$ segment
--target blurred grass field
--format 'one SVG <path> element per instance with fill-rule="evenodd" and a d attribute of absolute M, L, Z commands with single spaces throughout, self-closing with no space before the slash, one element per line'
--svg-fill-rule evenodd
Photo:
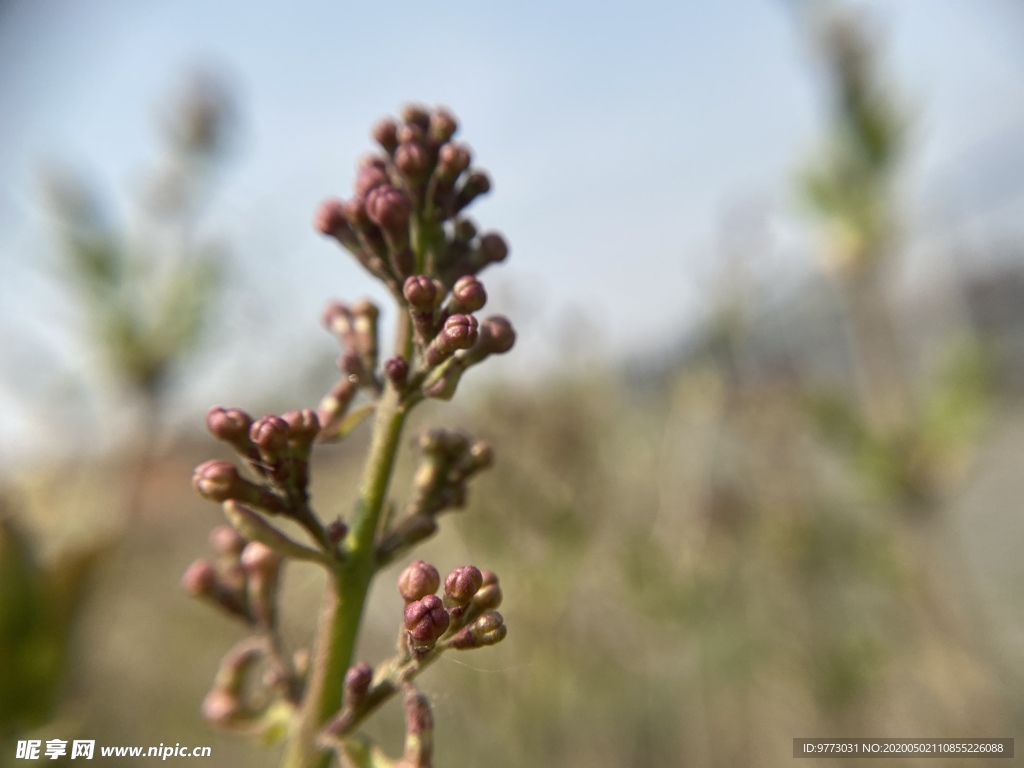
<path fill-rule="evenodd" d="M 896 519 L 832 467 L 794 392 L 776 386 L 730 396 L 722 376 L 704 366 L 678 374 L 665 389 L 641 398 L 611 375 L 595 372 L 529 392 L 485 386 L 458 418 L 498 446 L 499 463 L 472 491 L 468 510 L 454 514 L 419 555 L 446 569 L 469 561 L 501 573 L 510 641 L 468 660 L 449 656 L 423 678 L 438 720 L 438 764 L 609 766 L 636 765 L 783 765 L 795 736 L 1008 736 L 1018 732 L 1022 704 L 1018 679 L 1023 621 L 1019 453 L 1024 440 L 1024 408 L 1017 398 L 1005 397 L 982 433 L 962 484 L 929 521 Z M 273 765 L 277 753 L 210 730 L 199 720 L 198 705 L 222 654 L 243 632 L 181 594 L 176 583 L 220 514 L 193 495 L 186 482 L 192 466 L 209 454 L 210 444 L 197 438 L 157 461 L 144 483 L 145 514 L 111 548 L 96 570 L 71 641 L 72 652 L 57 719 L 38 730 L 46 737 L 84 736 L 105 744 L 209 744 L 219 764 Z M 13 492 L 13 504 L 38 528 L 62 529 L 71 518 L 94 532 L 116 509 L 120 467 L 82 466 L 74 484 L 42 477 Z M 314 501 L 323 511 L 344 509 L 354 490 L 362 435 L 350 445 L 326 451 L 315 469 Z M 401 607 L 392 581 L 403 563 L 378 578 L 359 655 L 372 662 L 389 654 Z M 297 566 L 288 571 L 285 609 L 291 642 L 306 638 L 316 615 L 320 583 L 315 569 Z M 397 708 L 373 726 L 393 748 L 401 731 Z"/>

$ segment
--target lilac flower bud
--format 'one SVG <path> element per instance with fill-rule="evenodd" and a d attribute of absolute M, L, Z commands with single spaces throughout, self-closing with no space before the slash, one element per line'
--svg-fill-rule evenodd
<path fill-rule="evenodd" d="M 344 204 L 338 199 L 328 199 L 322 203 L 315 214 L 314 223 L 315 228 L 323 234 L 332 237 L 361 261 L 364 259 L 362 246 L 356 232 L 347 218 Z"/>
<path fill-rule="evenodd" d="M 434 723 L 428 698 L 410 685 L 406 688 L 405 709 L 405 740 L 403 758 L 396 764 L 396 768 L 431 768 L 432 764 Z"/>
<path fill-rule="evenodd" d="M 387 158 L 375 153 L 368 153 L 361 156 L 357 163 L 357 171 L 361 171 L 368 168 L 375 168 L 387 172 L 388 164 Z"/>
<path fill-rule="evenodd" d="M 282 420 L 287 424 L 289 440 L 303 451 L 308 451 L 310 445 L 318 435 L 320 428 L 319 419 L 315 411 L 308 409 L 288 411 L 282 416 Z"/>
<path fill-rule="evenodd" d="M 387 234 L 393 235 L 400 232 L 407 232 L 411 208 L 408 198 L 399 190 L 388 184 L 384 183 L 370 190 L 366 196 L 366 209 L 369 219 L 379 226 Z"/>
<path fill-rule="evenodd" d="M 408 179 L 415 184 L 423 180 L 430 171 L 430 158 L 427 149 L 417 141 L 409 141 L 399 145 L 395 152 L 394 162 L 399 171 Z"/>
<path fill-rule="evenodd" d="M 258 541 L 252 541 L 247 544 L 242 553 L 240 560 L 242 567 L 250 574 L 256 574 L 263 578 L 267 578 L 275 576 L 279 569 L 283 560 L 282 555 L 274 549 Z"/>
<path fill-rule="evenodd" d="M 348 228 L 348 222 L 346 218 L 342 201 L 336 198 L 329 198 L 320 203 L 314 215 L 314 227 L 324 235 L 335 235 L 336 231 L 342 228 Z"/>
<path fill-rule="evenodd" d="M 474 596 L 472 600 L 472 610 L 477 613 L 498 608 L 503 600 L 503 596 L 497 575 L 490 571 L 485 570 L 481 572 L 482 576 L 482 585 L 480 589 Z"/>
<path fill-rule="evenodd" d="M 336 545 L 345 539 L 348 533 L 348 527 L 344 521 L 339 517 L 326 526 L 326 534 L 329 542 Z"/>
<path fill-rule="evenodd" d="M 472 600 L 472 609 L 477 612 L 491 610 L 498 608 L 501 604 L 503 599 L 503 594 L 500 586 L 496 581 L 493 583 L 485 583 L 474 596 Z"/>
<path fill-rule="evenodd" d="M 470 462 L 475 471 L 485 469 L 493 465 L 494 459 L 493 450 L 489 443 L 485 441 L 477 441 L 470 446 L 469 455 Z"/>
<path fill-rule="evenodd" d="M 326 396 L 321 401 L 318 407 L 318 418 L 321 424 L 321 439 L 335 437 L 334 430 L 343 418 L 358 389 L 357 384 L 346 377 L 338 381 Z"/>
<path fill-rule="evenodd" d="M 190 597 L 207 599 L 228 613 L 249 622 L 250 618 L 246 604 L 240 588 L 226 582 L 213 564 L 205 560 L 197 560 L 188 567 L 182 577 L 181 584 L 182 588 Z"/>
<path fill-rule="evenodd" d="M 384 118 L 377 123 L 373 128 L 371 132 L 373 138 L 388 154 L 393 154 L 398 145 L 397 132 L 397 125 L 393 119 L 389 118 Z"/>
<path fill-rule="evenodd" d="M 350 346 L 352 329 L 352 323 L 351 312 L 346 305 L 333 299 L 326 306 L 321 316 L 322 325 L 339 338 L 346 346 Z"/>
<path fill-rule="evenodd" d="M 373 668 L 368 664 L 361 662 L 349 668 L 345 675 L 344 688 L 344 707 L 358 707 L 365 699 L 373 678 Z"/>
<path fill-rule="evenodd" d="M 421 131 L 426 131 L 429 125 L 430 117 L 430 112 L 428 108 L 421 104 L 415 103 L 408 103 L 401 108 L 400 113 L 400 117 L 406 124 L 417 126 Z"/>
<path fill-rule="evenodd" d="M 354 345 L 360 356 L 363 367 L 368 374 L 376 370 L 378 358 L 378 321 L 380 312 L 376 305 L 367 299 L 361 299 L 352 306 L 352 317 L 354 336 Z"/>
<path fill-rule="evenodd" d="M 457 568 L 447 575 L 445 582 L 445 595 L 455 604 L 464 604 L 469 602 L 480 588 L 482 584 L 482 576 L 480 570 L 471 565 Z"/>
<path fill-rule="evenodd" d="M 481 325 L 478 345 L 483 355 L 496 354 L 504 354 L 512 348 L 516 339 L 515 331 L 507 318 L 500 315 L 487 317 Z"/>
<path fill-rule="evenodd" d="M 413 275 L 406 279 L 403 288 L 403 295 L 408 303 L 411 317 L 413 321 L 416 340 L 418 344 L 425 345 L 434 337 L 436 329 L 435 318 L 435 311 L 443 290 L 439 283 L 424 275 Z"/>
<path fill-rule="evenodd" d="M 236 446 L 249 444 L 248 434 L 253 420 L 250 415 L 239 409 L 227 409 L 219 407 L 214 407 L 209 410 L 206 417 L 206 425 L 211 434 L 217 439 Z"/>
<path fill-rule="evenodd" d="M 479 251 L 479 257 L 481 261 L 480 268 L 489 264 L 503 261 L 507 257 L 509 250 L 507 244 L 502 235 L 496 232 L 490 232 L 485 234 L 480 238 Z"/>
<path fill-rule="evenodd" d="M 454 220 L 453 233 L 454 240 L 461 243 L 470 243 L 477 234 L 477 229 L 474 223 L 470 219 L 464 218 L 459 218 Z"/>
<path fill-rule="evenodd" d="M 206 722 L 219 727 L 227 727 L 233 724 L 237 719 L 242 710 L 242 703 L 237 695 L 219 687 L 213 689 L 204 697 L 201 707 L 201 715 Z"/>
<path fill-rule="evenodd" d="M 451 431 L 439 428 L 427 430 L 420 435 L 418 442 L 421 451 L 429 456 L 437 456 L 452 460 L 464 453 L 469 448 L 469 438 L 463 432 Z"/>
<path fill-rule="evenodd" d="M 503 316 L 493 316 L 484 320 L 480 327 L 477 343 L 460 359 L 465 367 L 477 364 L 492 354 L 503 354 L 509 351 L 515 343 L 516 335 L 509 321 Z"/>
<path fill-rule="evenodd" d="M 458 350 L 471 348 L 478 340 L 478 324 L 476 319 L 470 315 L 456 314 L 447 318 L 443 327 L 426 350 L 425 359 L 428 366 L 432 368 L 442 363 Z"/>
<path fill-rule="evenodd" d="M 217 573 L 213 564 L 206 560 L 196 560 L 186 570 L 181 581 L 182 588 L 189 596 L 198 598 L 211 595 L 215 590 L 217 583 Z"/>
<path fill-rule="evenodd" d="M 465 314 L 471 314 L 482 309 L 486 303 L 487 297 L 486 291 L 482 283 L 475 277 L 470 274 L 459 279 L 453 287 L 449 306 L 452 313 Z"/>
<path fill-rule="evenodd" d="M 438 151 L 437 175 L 439 179 L 446 187 L 450 187 L 454 183 L 458 176 L 468 168 L 471 162 L 471 154 L 468 148 L 461 144 L 449 142 L 441 146 Z"/>
<path fill-rule="evenodd" d="M 486 611 L 469 626 L 461 630 L 453 636 L 449 642 L 450 647 L 462 650 L 483 647 L 498 643 L 506 637 L 507 633 L 501 614 L 493 610 Z"/>
<path fill-rule="evenodd" d="M 369 227 L 370 223 L 365 206 L 365 197 L 358 195 L 350 199 L 342 202 L 342 210 L 344 217 L 354 229 L 362 231 Z"/>
<path fill-rule="evenodd" d="M 398 585 L 398 590 L 407 604 L 420 600 L 428 595 L 434 595 L 438 589 L 440 584 L 439 573 L 435 567 L 421 560 L 417 560 L 407 566 L 399 576 Z"/>
<path fill-rule="evenodd" d="M 413 143 L 422 145 L 426 143 L 426 124 L 412 124 L 406 123 L 398 127 L 397 137 L 400 144 L 411 144 Z"/>
<path fill-rule="evenodd" d="M 463 184 L 458 190 L 452 211 L 452 214 L 458 213 L 464 209 L 469 205 L 478 197 L 485 194 L 491 190 L 491 184 L 489 176 L 484 171 L 473 171 L 468 176 Z"/>
<path fill-rule="evenodd" d="M 269 457 L 275 457 L 286 448 L 289 436 L 289 425 L 278 416 L 270 415 L 257 420 L 250 429 L 250 438 L 260 451 L 261 455 Z"/>
<path fill-rule="evenodd" d="M 450 622 L 450 618 L 440 599 L 434 595 L 430 594 L 419 600 L 407 604 L 404 614 L 404 624 L 416 649 L 431 649 L 436 642 L 447 630 Z"/>
<path fill-rule="evenodd" d="M 228 558 L 235 559 L 239 556 L 247 541 L 233 527 L 226 525 L 219 525 L 212 530 L 209 537 L 209 541 L 212 549 L 220 555 Z"/>
<path fill-rule="evenodd" d="M 402 356 L 398 356 L 388 359 L 384 364 L 384 374 L 396 389 L 400 391 L 404 389 L 407 382 L 409 371 L 409 364 Z"/>
<path fill-rule="evenodd" d="M 251 541 L 243 551 L 239 561 L 246 574 L 250 603 L 256 619 L 262 627 L 273 627 L 276 620 L 276 603 L 278 579 L 283 558 L 279 552 L 258 541 Z"/>
<path fill-rule="evenodd" d="M 452 113 L 442 107 L 434 110 L 430 115 L 429 121 L 428 134 L 431 140 L 438 144 L 446 142 L 454 135 L 458 128 L 458 124 L 456 119 Z"/>
<path fill-rule="evenodd" d="M 406 279 L 403 288 L 403 294 L 411 309 L 417 312 L 432 313 L 436 306 L 439 295 L 439 289 L 436 283 L 425 275 L 414 275 Z"/>
<path fill-rule="evenodd" d="M 221 460 L 210 460 L 200 465 L 195 469 L 192 480 L 193 487 L 200 495 L 209 500 L 220 503 L 245 493 L 245 481 L 240 475 L 236 466 L 229 462 Z"/>
<path fill-rule="evenodd" d="M 389 184 L 389 180 L 382 163 L 379 165 L 372 164 L 361 168 L 357 174 L 354 186 L 354 191 L 358 197 L 369 199 L 370 192 L 379 187 Z"/>

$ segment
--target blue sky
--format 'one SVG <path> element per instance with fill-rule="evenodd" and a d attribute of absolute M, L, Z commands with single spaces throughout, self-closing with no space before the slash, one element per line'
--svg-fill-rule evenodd
<path fill-rule="evenodd" d="M 778 247 L 760 260 L 757 270 L 800 268 L 804 227 L 791 196 L 792 173 L 805 161 L 824 125 L 825 111 L 806 35 L 784 0 L 707 2 L 333 3 L 300 0 L 292 3 L 96 0 L 16 0 L 0 6 L 0 262 L 8 279 L 0 289 L 0 341 L 11 346 L 24 329 L 57 339 L 50 326 L 65 315 L 39 267 L 52 247 L 40 215 L 38 173 L 51 161 L 69 161 L 123 205 L 140 172 L 157 160 L 153 113 L 187 68 L 213 63 L 236 84 L 245 122 L 244 140 L 208 216 L 208 228 L 231 241 L 238 278 L 253 298 L 252 324 L 237 332 L 243 352 L 272 338 L 286 347 L 310 335 L 325 299 L 374 292 L 357 267 L 310 229 L 311 211 L 324 196 L 346 194 L 371 122 L 411 99 L 448 105 L 461 117 L 464 136 L 495 181 L 495 191 L 475 212 L 481 225 L 503 229 L 512 243 L 512 258 L 487 279 L 498 304 L 521 311 L 521 361 L 550 356 L 552 329 L 584 316 L 614 351 L 654 348 L 702 313 L 721 255 L 716 245 L 732 210 L 752 200 L 767 203 Z M 1016 0 L 894 0 L 862 3 L 875 14 L 895 81 L 914 106 L 918 129 L 908 177 L 925 222 L 930 198 L 957 201 L 982 192 L 989 174 L 971 169 L 1007 166 L 991 153 L 1024 144 L 1024 13 Z M 996 202 L 1002 219 L 1020 221 L 1024 153 L 1018 152 Z"/>

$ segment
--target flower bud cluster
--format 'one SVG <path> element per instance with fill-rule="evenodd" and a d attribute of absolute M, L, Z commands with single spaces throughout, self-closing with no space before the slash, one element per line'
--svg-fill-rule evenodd
<path fill-rule="evenodd" d="M 438 572 L 434 567 L 422 561 L 415 561 L 402 572 L 398 580 L 399 591 L 405 601 L 404 624 L 408 646 L 413 654 L 422 654 L 433 649 L 444 639 L 443 648 L 466 649 L 482 647 L 500 642 L 507 633 L 502 616 L 495 610 L 501 603 L 502 595 L 496 574 L 469 565 L 454 569 L 445 577 L 443 600 L 435 594 L 440 584 Z"/>
<path fill-rule="evenodd" d="M 190 565 L 182 578 L 182 588 L 190 596 L 210 601 L 226 612 L 255 627 L 270 629 L 276 625 L 276 597 L 283 555 L 260 542 L 248 540 L 231 526 L 221 525 L 212 530 L 210 543 L 216 554 L 216 560 L 199 559 Z"/>
<path fill-rule="evenodd" d="M 322 430 L 317 412 L 307 409 L 289 412 L 280 417 L 271 415 L 255 420 L 242 410 L 216 407 L 207 413 L 207 426 L 211 433 L 234 448 L 249 468 L 255 480 L 244 478 L 238 466 L 226 460 L 210 460 L 198 466 L 193 473 L 193 487 L 204 498 L 222 504 L 226 517 L 241 535 L 288 556 L 309 560 L 316 560 L 338 555 L 337 545 L 345 531 L 329 531 L 323 527 L 309 508 L 309 459 L 313 444 Z M 264 519 L 263 515 L 277 515 L 290 518 L 305 528 L 321 551 L 310 548 L 291 539 Z"/>
<path fill-rule="evenodd" d="M 378 545 L 378 562 L 389 562 L 416 543 L 430 536 L 437 528 L 436 516 L 447 510 L 463 508 L 466 503 L 469 480 L 479 472 L 491 466 L 494 460 L 493 451 L 487 442 L 473 440 L 464 433 L 432 428 L 421 435 L 417 443 L 423 457 L 413 479 L 411 495 L 404 518 L 388 531 Z"/>
<path fill-rule="evenodd" d="M 409 313 L 414 330 L 417 360 L 394 357 L 385 364 L 383 377 L 400 391 L 444 399 L 451 398 L 463 370 L 491 355 L 509 351 L 516 337 L 508 318 L 495 316 L 480 320 L 475 316 L 486 304 L 488 294 L 476 275 L 488 265 L 505 260 L 509 248 L 499 232 L 479 233 L 475 224 L 462 214 L 468 206 L 492 187 L 488 174 L 473 166 L 470 148 L 454 139 L 459 123 L 446 109 L 407 105 L 398 120 L 387 118 L 376 124 L 372 135 L 384 152 L 363 158 L 358 168 L 352 197 L 346 201 L 331 199 L 321 204 L 316 216 L 316 227 L 348 249 L 366 269 L 384 282 Z M 346 375 L 325 400 L 319 412 L 329 434 L 359 386 L 381 386 L 376 374 L 376 314 L 367 325 L 373 328 L 362 338 L 356 327 L 357 312 L 335 302 L 326 311 L 323 322 L 340 338 L 346 352 L 339 364 Z"/>
<path fill-rule="evenodd" d="M 347 200 L 330 199 L 321 204 L 315 218 L 316 228 L 348 249 L 366 269 L 397 291 L 408 276 L 425 267 L 448 288 L 461 276 L 478 274 L 487 265 L 505 260 L 509 249 L 500 234 L 491 232 L 479 236 L 474 225 L 462 216 L 463 211 L 492 188 L 488 173 L 473 166 L 470 147 L 454 139 L 458 129 L 457 119 L 443 108 L 431 110 L 418 105 L 407 105 L 398 121 L 387 117 L 379 122 L 371 133 L 384 152 L 365 157 L 359 164 L 352 197 Z M 430 265 L 423 263 L 417 247 L 428 246 Z M 426 237 L 431 243 L 416 240 Z"/>

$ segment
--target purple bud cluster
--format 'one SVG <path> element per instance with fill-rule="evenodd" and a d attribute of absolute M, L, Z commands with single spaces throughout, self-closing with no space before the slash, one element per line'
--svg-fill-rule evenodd
<path fill-rule="evenodd" d="M 444 580 L 444 599 L 435 595 L 441 583 L 437 569 L 421 560 L 417 560 L 404 569 L 398 580 L 398 589 L 405 602 L 404 623 L 409 647 L 414 654 L 422 654 L 433 649 L 443 640 L 443 648 L 469 649 L 495 644 L 505 637 L 507 630 L 500 615 L 495 609 L 500 605 L 502 597 L 496 574 L 488 571 L 482 571 L 471 565 L 459 567 L 450 572 Z"/>
<path fill-rule="evenodd" d="M 330 199 L 321 204 L 315 218 L 316 228 L 345 247 L 404 304 L 412 320 L 420 361 L 392 359 L 385 368 L 384 378 L 402 391 L 419 387 L 426 396 L 450 398 L 463 370 L 491 355 L 509 351 L 516 337 L 509 320 L 500 316 L 479 320 L 474 315 L 485 306 L 488 294 L 476 275 L 488 265 L 505 260 L 509 248 L 499 232 L 480 233 L 463 211 L 492 188 L 488 174 L 472 165 L 471 149 L 455 139 L 459 123 L 449 111 L 412 104 L 402 110 L 400 119 L 383 118 L 371 132 L 382 152 L 365 156 L 358 166 L 352 197 L 347 200 Z M 325 314 L 325 324 L 338 336 L 347 352 L 340 365 L 356 387 L 375 383 L 375 363 L 361 350 L 350 310 L 334 303 Z M 349 387 L 331 393 L 328 406 L 350 400 Z M 428 381 L 429 372 L 447 363 L 444 371 Z"/>
<path fill-rule="evenodd" d="M 181 582 L 183 590 L 190 596 L 210 601 L 229 614 L 255 627 L 270 628 L 276 624 L 276 597 L 278 581 L 283 558 L 279 553 L 259 542 L 248 540 L 230 526 L 222 525 L 212 529 L 209 542 L 216 555 L 215 560 L 199 559 L 192 563 L 185 572 Z"/>
<path fill-rule="evenodd" d="M 221 726 L 272 730 L 280 725 L 281 708 L 274 709 L 268 687 L 288 703 L 289 717 L 310 721 L 292 730 L 301 750 L 312 755 L 332 737 L 343 754 L 347 736 L 386 699 L 406 691 L 406 750 L 395 766 L 426 768 L 431 762 L 433 721 L 427 699 L 411 685 L 414 677 L 445 650 L 477 648 L 499 642 L 507 632 L 498 610 L 502 596 L 496 575 L 469 565 L 453 569 L 443 580 L 435 567 L 419 559 L 404 569 L 397 582 L 404 604 L 398 656 L 373 668 L 363 662 L 350 665 L 342 683 L 332 673 L 329 686 L 318 675 L 325 667 L 299 652 L 290 661 L 283 654 L 276 607 L 284 559 L 314 562 L 326 567 L 340 592 L 324 599 L 355 599 L 376 572 L 437 530 L 440 513 L 465 506 L 469 479 L 493 462 L 491 446 L 459 432 L 434 429 L 418 439 L 421 458 L 403 514 L 396 517 L 386 490 L 407 412 L 424 398 L 450 399 L 464 371 L 492 355 L 509 352 L 517 337 L 509 320 L 501 315 L 480 316 L 489 296 L 478 275 L 484 268 L 507 258 L 509 246 L 498 232 L 480 232 L 465 211 L 492 187 L 489 175 L 474 165 L 470 147 L 456 139 L 459 123 L 447 109 L 407 105 L 398 119 L 382 119 L 371 132 L 381 150 L 360 160 L 350 198 L 325 200 L 316 211 L 315 228 L 336 240 L 389 289 L 400 313 L 393 352 L 381 359 L 378 306 L 367 300 L 329 303 L 321 322 L 340 344 L 339 378 L 317 407 L 256 418 L 239 409 L 216 407 L 206 415 L 208 431 L 237 454 L 236 461 L 214 459 L 197 466 L 191 482 L 200 496 L 220 504 L 230 525 L 216 527 L 210 540 L 217 557 L 193 562 L 181 581 L 187 594 L 205 599 L 250 625 L 255 632 L 227 655 L 202 709 L 207 719 Z M 369 416 L 374 418 L 374 435 L 359 502 L 351 518 L 322 522 L 310 504 L 310 460 L 314 444 L 343 438 Z M 331 653 L 346 645 L 322 640 L 324 633 L 357 632 L 356 627 L 322 626 L 317 653 Z M 274 524 L 273 515 L 297 524 L 312 541 L 300 542 Z M 324 703 L 340 710 L 324 724 Z"/>
<path fill-rule="evenodd" d="M 360 160 L 351 199 L 330 199 L 321 204 L 314 219 L 317 230 L 337 240 L 370 272 L 396 290 L 413 271 L 426 267 L 415 253 L 414 236 L 430 236 L 430 270 L 449 289 L 460 276 L 476 274 L 489 264 L 504 260 L 508 250 L 499 234 L 491 232 L 477 238 L 475 228 L 467 238 L 462 212 L 492 187 L 488 173 L 472 166 L 472 154 L 468 146 L 454 139 L 459 126 L 454 116 L 443 108 L 431 110 L 419 105 L 407 105 L 399 120 L 384 118 L 372 129 L 372 135 L 382 151 Z"/>

